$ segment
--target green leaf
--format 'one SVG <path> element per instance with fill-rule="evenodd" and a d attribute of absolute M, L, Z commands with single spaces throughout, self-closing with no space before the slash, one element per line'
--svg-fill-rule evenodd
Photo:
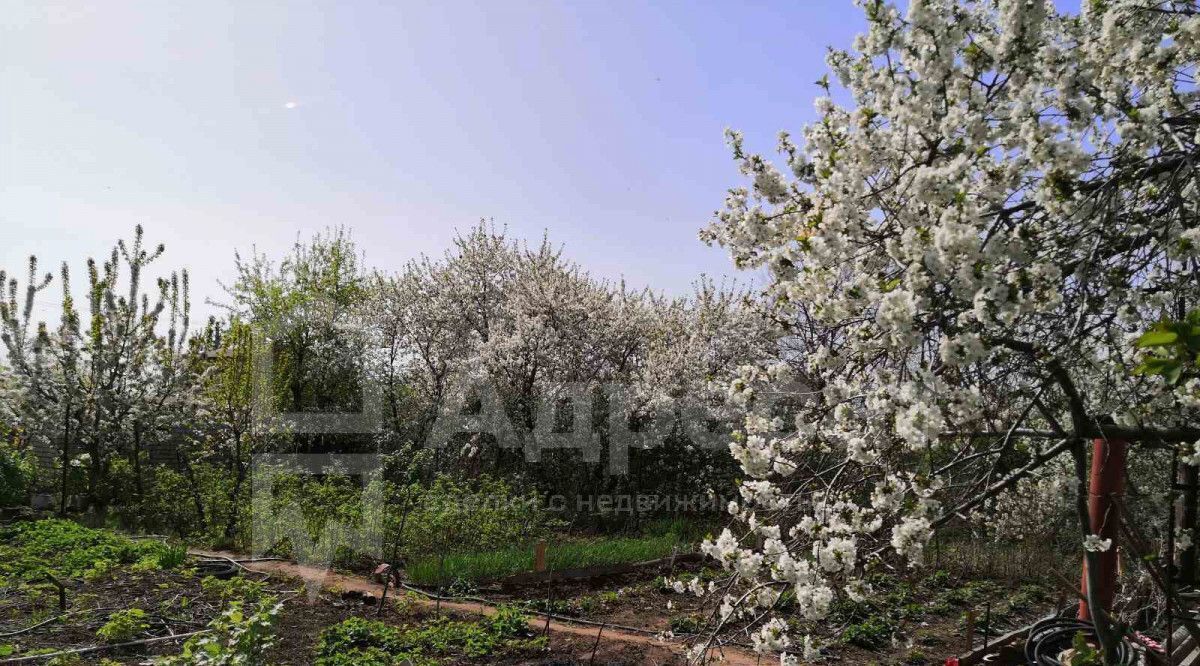
<path fill-rule="evenodd" d="M 1179 382 L 1183 368 L 1180 364 L 1176 363 L 1164 372 L 1163 375 L 1169 385 L 1174 385 Z"/>
<path fill-rule="evenodd" d="M 1135 344 L 1138 348 L 1158 347 L 1171 345 L 1178 341 L 1179 336 L 1176 332 L 1167 330 L 1151 330 L 1139 337 Z"/>
<path fill-rule="evenodd" d="M 1134 369 L 1134 374 L 1143 375 L 1164 375 L 1170 372 L 1174 368 L 1180 364 L 1172 359 L 1158 357 L 1146 358 L 1139 366 Z"/>

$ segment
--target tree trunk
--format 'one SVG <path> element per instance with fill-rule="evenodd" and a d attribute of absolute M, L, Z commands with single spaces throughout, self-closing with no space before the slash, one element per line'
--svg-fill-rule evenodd
<path fill-rule="evenodd" d="M 1072 448 L 1077 484 L 1077 517 L 1083 539 L 1090 534 L 1099 534 L 1104 538 L 1112 538 L 1112 543 L 1107 552 L 1085 551 L 1082 581 L 1087 602 L 1080 604 L 1079 617 L 1093 621 L 1106 666 L 1115 666 L 1120 638 L 1114 633 L 1110 614 L 1115 586 L 1118 526 L 1115 503 L 1107 493 L 1113 491 L 1111 486 L 1101 486 L 1105 493 L 1096 492 L 1095 488 L 1089 493 L 1087 461 L 1084 440 L 1078 440 Z M 1124 475 L 1124 442 L 1105 442 L 1097 438 L 1094 445 L 1093 478 L 1115 475 L 1119 480 Z"/>
<path fill-rule="evenodd" d="M 67 398 L 64 410 L 63 435 L 61 461 L 60 497 L 59 516 L 65 515 L 68 498 L 68 485 L 70 461 L 70 452 L 71 434 L 70 430 L 71 416 L 71 401 Z"/>
<path fill-rule="evenodd" d="M 1196 466 L 1184 464 L 1180 468 L 1178 482 L 1182 488 L 1180 509 L 1177 527 L 1183 530 L 1189 530 L 1193 541 L 1189 547 L 1180 551 L 1179 570 L 1179 583 L 1188 586 L 1196 584 L 1197 554 L 1196 534 L 1197 518 L 1197 485 L 1200 481 L 1200 470 Z"/>

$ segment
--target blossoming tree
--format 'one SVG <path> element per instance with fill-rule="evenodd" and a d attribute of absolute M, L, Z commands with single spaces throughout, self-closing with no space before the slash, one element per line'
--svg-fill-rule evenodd
<path fill-rule="evenodd" d="M 984 503 L 1060 455 L 1073 454 L 1076 464 L 1059 466 L 1079 477 L 1080 539 L 1091 561 L 1105 545 L 1088 531 L 1085 492 L 1086 438 L 1113 438 L 1159 449 L 1196 442 L 1200 382 L 1183 374 L 1146 371 L 1146 350 L 1135 343 L 1157 319 L 1183 320 L 1200 299 L 1200 192 L 1197 181 L 1200 104 L 1194 78 L 1200 53 L 1200 14 L 1194 1 L 1094 0 L 1078 15 L 1063 15 L 1042 0 L 912 0 L 905 11 L 881 0 L 863 0 L 868 27 L 849 51 L 831 51 L 827 60 L 840 89 L 822 79 L 817 120 L 806 127 L 800 144 L 781 133 L 779 147 L 789 173 L 746 149 L 738 132 L 727 135 L 736 161 L 751 184 L 733 189 L 701 238 L 728 248 L 737 265 L 770 270 L 764 300 L 801 350 L 768 367 L 747 367 L 729 394 L 756 409 L 731 447 L 748 478 L 732 511 L 745 529 L 725 532 L 704 548 L 730 571 L 717 627 L 753 621 L 759 649 L 781 652 L 784 663 L 820 653 L 810 638 L 793 637 L 773 610 L 783 589 L 793 589 L 799 614 L 812 620 L 825 616 L 835 598 L 869 595 L 863 576 L 876 558 L 893 552 L 917 565 L 934 529 Z M 1104 643 L 1115 640 L 1103 611 L 1096 618 Z"/>
<path fill-rule="evenodd" d="M 53 331 L 44 323 L 34 324 L 35 298 L 52 283 L 51 273 L 39 278 L 36 258 L 30 258 L 28 277 L 23 289 L 1 269 L 0 282 L 8 292 L 0 306 L 0 339 L 6 353 L 5 383 L 12 387 L 7 395 L 0 394 L 13 421 L 31 446 L 44 451 L 58 451 L 60 511 L 64 511 L 71 488 L 68 482 L 71 466 L 86 471 L 86 501 L 102 515 L 115 500 L 137 507 L 147 495 L 149 451 L 152 443 L 172 438 L 179 423 L 198 409 L 189 389 L 196 377 L 188 362 L 189 293 L 187 272 L 174 272 L 145 285 L 146 271 L 164 252 L 164 246 L 149 247 L 144 241 L 142 228 L 136 227 L 132 242 L 119 241 L 104 261 L 87 260 L 86 309 L 82 314 L 72 293 L 67 264 L 61 270 L 62 295 L 59 326 Z"/>
<path fill-rule="evenodd" d="M 667 480 L 700 495 L 709 487 L 727 487 L 728 474 L 719 477 L 704 461 L 730 461 L 725 451 L 698 453 L 699 445 L 673 460 L 688 471 L 657 468 L 642 478 L 617 479 L 629 470 L 629 452 L 614 441 L 595 414 L 623 411 L 600 397 L 621 389 L 625 411 L 644 422 L 685 410 L 684 428 L 696 422 L 695 413 L 722 420 L 728 410 L 720 395 L 739 364 L 774 355 L 772 327 L 742 302 L 741 293 L 701 281 L 689 297 L 671 297 L 596 279 L 547 241 L 524 245 L 483 223 L 458 237 L 445 257 L 416 259 L 395 276 L 379 276 L 371 311 L 373 327 L 383 340 L 380 374 L 386 383 L 387 413 L 399 437 L 457 455 L 454 463 L 498 472 L 527 472 L 564 496 L 619 485 L 623 492 L 659 488 Z M 487 437 L 457 437 L 457 413 L 472 400 L 484 401 L 480 391 L 491 391 L 505 418 L 489 420 Z M 501 445 L 495 434 L 517 432 Z M 644 437 L 638 442 L 660 444 L 664 438 Z M 452 448 L 448 431 L 457 438 Z"/>

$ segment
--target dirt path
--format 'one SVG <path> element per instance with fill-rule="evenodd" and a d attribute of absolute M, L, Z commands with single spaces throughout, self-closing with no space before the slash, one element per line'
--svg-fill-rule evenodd
<path fill-rule="evenodd" d="M 253 572 L 299 578 L 308 584 L 318 581 L 323 588 L 333 588 L 343 592 L 354 591 L 378 596 L 381 591 L 381 584 L 363 576 L 345 574 L 288 561 L 242 562 L 242 567 Z M 637 633 L 607 626 L 602 632 L 602 645 L 622 644 L 646 649 L 646 663 L 661 663 L 661 656 L 656 659 L 653 655 L 666 653 L 682 658 L 686 649 L 682 643 L 660 639 L 654 635 Z M 598 626 L 551 619 L 549 625 L 551 634 L 566 634 L 575 637 L 594 640 L 599 632 Z M 758 655 L 734 646 L 725 646 L 719 663 L 734 666 L 756 666 L 762 663 Z M 490 616 L 497 612 L 497 607 L 487 604 L 442 600 L 439 607 L 448 611 L 471 615 L 484 614 Z M 233 552 L 197 550 L 193 549 L 188 552 L 196 556 L 235 559 L 248 559 L 243 555 Z M 541 631 L 546 628 L 545 615 L 529 619 L 530 628 Z M 413 602 L 431 608 L 439 605 L 437 600 L 419 597 Z M 389 591 L 390 599 L 394 591 Z"/>

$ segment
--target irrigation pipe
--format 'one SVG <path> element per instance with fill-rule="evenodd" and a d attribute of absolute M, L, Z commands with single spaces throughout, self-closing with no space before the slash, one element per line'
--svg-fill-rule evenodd
<path fill-rule="evenodd" d="M 581 625 L 614 629 L 651 636 L 658 636 L 665 632 L 613 623 L 608 623 L 561 615 L 545 611 L 522 609 L 539 616 L 544 616 L 553 620 Z M 504 603 L 498 601 L 472 596 L 441 596 L 401 582 L 400 586 L 404 589 L 424 596 L 431 599 L 439 599 L 443 601 L 470 601 L 496 607 Z M 754 649 L 751 644 L 735 641 L 722 641 L 715 647 L 733 646 L 748 649 Z M 692 638 L 700 635 L 691 633 L 673 633 L 672 636 L 678 638 Z"/>
<path fill-rule="evenodd" d="M 153 643 L 178 640 L 212 632 L 211 628 L 197 631 L 167 636 L 162 636 L 110 645 L 94 646 L 56 652 L 52 653 L 27 656 L 0 660 L 0 664 L 8 664 L 25 663 L 40 660 L 46 660 L 62 656 L 83 654 L 92 652 L 139 646 Z"/>
<path fill-rule="evenodd" d="M 607 623 L 560 615 L 546 611 L 522 609 L 536 615 L 559 621 L 584 625 L 619 629 L 625 631 L 638 633 L 646 635 L 656 636 L 662 632 L 641 628 L 611 623 Z M 503 602 L 472 596 L 443 596 L 414 587 L 404 583 L 400 583 L 403 589 L 419 594 L 431 599 L 445 601 L 455 601 L 459 600 L 480 603 L 495 607 L 503 604 Z M 692 634 L 677 634 L 683 638 Z"/>
<path fill-rule="evenodd" d="M 0 633 L 0 638 L 7 638 L 23 634 L 73 615 L 106 611 L 112 610 L 116 610 L 121 607 L 100 607 L 102 608 L 81 609 L 61 614 L 25 628 L 8 632 Z"/>
<path fill-rule="evenodd" d="M 247 573 L 263 576 L 263 580 L 270 578 L 270 574 L 263 572 L 257 572 L 245 566 L 237 560 L 228 557 L 216 555 L 202 555 L 198 557 L 203 561 L 225 561 L 233 565 L 239 569 Z M 251 560 L 244 560 L 248 562 Z"/>

